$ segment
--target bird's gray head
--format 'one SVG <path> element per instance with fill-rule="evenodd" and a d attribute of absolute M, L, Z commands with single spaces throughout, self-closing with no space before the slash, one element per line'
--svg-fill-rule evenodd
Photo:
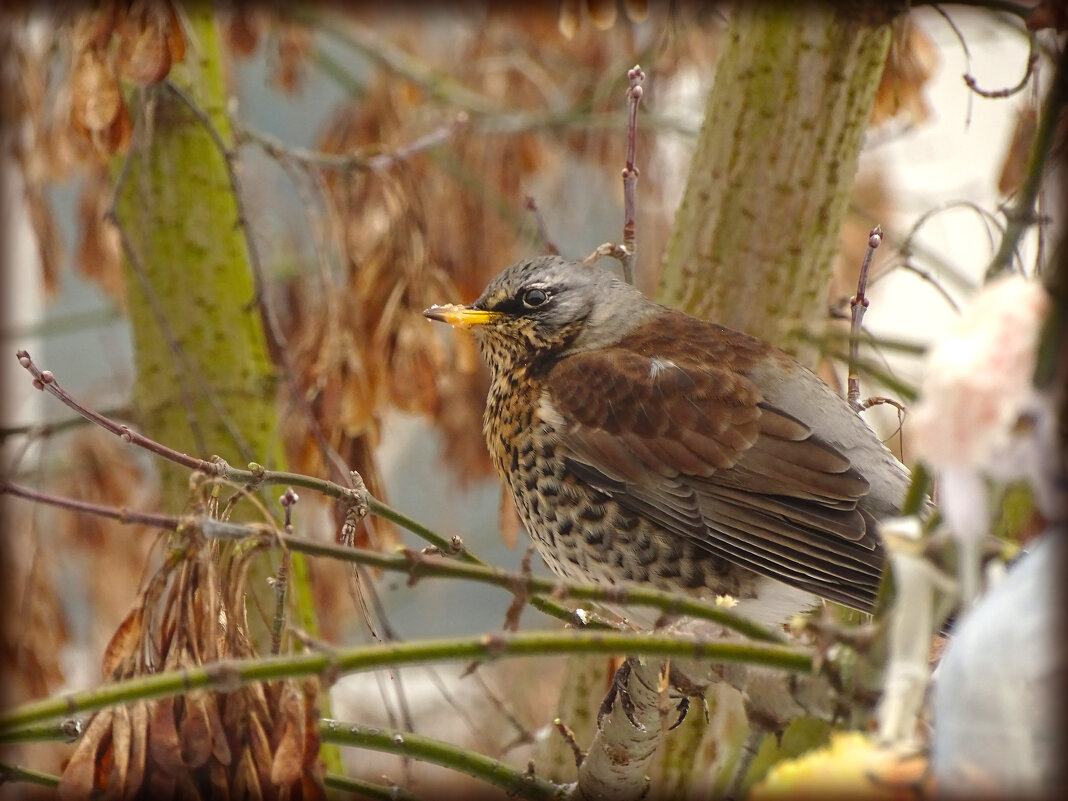
<path fill-rule="evenodd" d="M 436 306 L 423 312 L 427 317 L 471 330 L 477 338 L 484 356 L 493 369 L 506 369 L 526 361 L 612 345 L 658 308 L 634 288 L 600 267 L 568 261 L 558 256 L 543 256 L 518 262 L 498 274 L 487 286 L 479 298 L 470 306 Z"/>

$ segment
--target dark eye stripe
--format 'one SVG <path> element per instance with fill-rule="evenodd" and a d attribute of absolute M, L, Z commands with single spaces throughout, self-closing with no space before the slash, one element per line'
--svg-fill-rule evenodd
<path fill-rule="evenodd" d="M 518 315 L 527 310 L 519 299 L 514 297 L 508 297 L 494 304 L 490 310 L 510 315 Z"/>

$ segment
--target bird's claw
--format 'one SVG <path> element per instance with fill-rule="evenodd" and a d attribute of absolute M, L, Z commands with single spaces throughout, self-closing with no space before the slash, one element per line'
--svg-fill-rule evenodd
<path fill-rule="evenodd" d="M 631 673 L 631 666 L 629 660 L 624 661 L 614 675 L 608 691 L 599 708 L 597 720 L 599 729 L 602 728 L 603 718 L 612 711 L 617 697 L 624 713 L 632 725 L 640 731 L 646 731 L 645 727 L 636 718 L 636 710 L 627 687 L 627 683 Z"/>

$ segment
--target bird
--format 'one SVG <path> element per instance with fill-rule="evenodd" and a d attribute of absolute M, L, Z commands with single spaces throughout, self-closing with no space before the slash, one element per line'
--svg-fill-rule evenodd
<path fill-rule="evenodd" d="M 847 402 L 824 381 L 785 352 L 757 338 L 658 304 L 602 267 L 553 255 L 524 259 L 499 272 L 472 305 L 438 304 L 424 311 L 426 317 L 472 333 L 491 374 L 483 429 L 492 461 L 512 495 L 521 520 L 547 566 L 562 578 L 607 585 L 640 584 L 711 600 L 729 598 L 733 611 L 765 625 L 780 625 L 824 599 L 871 612 L 886 559 L 876 522 L 899 513 L 910 483 L 909 473 Z"/>

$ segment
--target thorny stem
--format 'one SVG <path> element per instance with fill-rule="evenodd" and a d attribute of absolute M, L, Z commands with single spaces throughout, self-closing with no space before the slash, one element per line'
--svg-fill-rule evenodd
<path fill-rule="evenodd" d="M 786 642 L 782 635 L 710 603 L 643 586 L 612 587 L 536 577 L 527 572 L 512 572 L 485 565 L 467 564 L 406 549 L 393 554 L 311 540 L 273 531 L 263 524 L 237 524 L 206 517 L 154 515 L 74 500 L 29 489 L 16 484 L 0 483 L 0 494 L 7 493 L 37 502 L 110 518 L 125 523 L 147 525 L 166 530 L 193 529 L 212 539 L 262 538 L 267 546 L 280 546 L 287 551 L 350 562 L 385 570 L 407 573 L 411 583 L 430 577 L 466 579 L 502 588 L 535 604 L 534 593 L 558 598 L 657 608 L 666 614 L 711 621 L 760 641 L 778 643 Z M 574 623 L 574 614 L 565 610 L 561 618 Z"/>
<path fill-rule="evenodd" d="M 24 704 L 0 713 L 0 735 L 39 722 L 122 703 L 176 696 L 199 688 L 228 693 L 251 683 L 309 676 L 336 675 L 431 662 L 448 661 L 495 660 L 503 657 L 544 656 L 566 654 L 643 655 L 759 665 L 799 673 L 810 673 L 815 669 L 812 655 L 802 649 L 765 643 L 733 643 L 710 638 L 686 639 L 673 635 L 626 632 L 580 632 L 565 630 L 494 634 L 399 643 L 383 643 L 277 657 L 221 661 L 134 678 Z"/>
<path fill-rule="evenodd" d="M 1017 194 L 1014 202 L 1005 210 L 1006 226 L 999 248 L 988 267 L 985 274 L 988 281 L 1010 267 L 1013 255 L 1023 234 L 1036 220 L 1035 208 L 1047 158 L 1051 149 L 1058 120 L 1068 99 L 1068 47 L 1062 47 L 1055 74 L 1043 106 L 1028 159 L 1025 179 Z"/>
<path fill-rule="evenodd" d="M 421 761 L 439 765 L 473 776 L 503 789 L 510 795 L 542 801 L 562 796 L 563 788 L 550 781 L 536 777 L 502 762 L 443 741 L 409 732 L 403 732 L 386 728 L 324 718 L 320 723 L 320 733 L 323 741 L 343 746 L 351 746 L 412 757 Z"/>
<path fill-rule="evenodd" d="M 629 85 L 627 91 L 627 99 L 628 111 L 625 165 L 622 174 L 624 197 L 623 253 L 622 263 L 624 278 L 628 283 L 634 283 L 634 270 L 636 251 L 636 189 L 639 172 L 636 166 L 637 128 L 638 107 L 643 94 L 642 83 L 646 76 L 640 65 L 635 65 L 627 74 Z"/>
<path fill-rule="evenodd" d="M 881 227 L 877 224 L 869 234 L 868 245 L 858 278 L 857 293 L 850 301 L 851 315 L 851 323 L 847 386 L 847 400 L 855 412 L 864 409 L 859 399 L 860 395 L 858 365 L 858 355 L 859 339 L 864 315 L 869 303 L 865 294 L 871 262 L 875 250 L 879 247 L 882 237 Z"/>

